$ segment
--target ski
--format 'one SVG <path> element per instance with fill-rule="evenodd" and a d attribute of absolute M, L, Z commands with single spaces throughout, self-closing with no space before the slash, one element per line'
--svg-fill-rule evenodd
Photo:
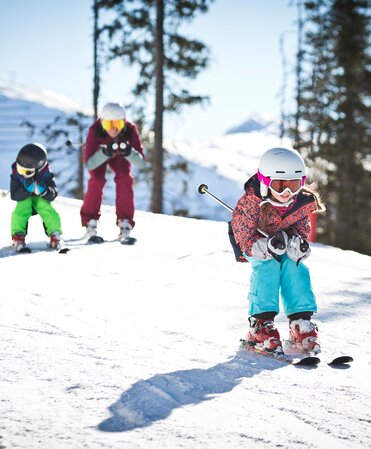
<path fill-rule="evenodd" d="M 96 235 L 92 236 L 87 240 L 87 243 L 97 244 L 104 243 L 104 239 L 100 236 Z"/>
<path fill-rule="evenodd" d="M 56 251 L 60 254 L 65 254 L 69 252 L 70 250 L 71 249 L 67 247 L 63 247 L 59 249 Z"/>
<path fill-rule="evenodd" d="M 25 246 L 21 248 L 17 250 L 16 248 L 15 250 L 16 255 L 17 253 L 22 254 L 28 254 L 32 252 L 32 249 L 29 247 Z"/>
<path fill-rule="evenodd" d="M 306 355 L 313 355 L 313 353 L 308 352 L 304 350 L 304 348 L 294 344 L 292 341 L 288 340 L 283 340 L 284 348 L 285 353 L 287 353 L 291 356 L 294 356 L 298 354 L 300 356 L 301 354 Z M 343 365 L 349 365 L 349 363 L 353 362 L 353 358 L 350 356 L 346 355 L 342 355 L 342 356 L 333 357 L 330 361 L 327 362 L 327 365 L 334 367 L 338 367 Z"/>
<path fill-rule="evenodd" d="M 255 346 L 251 346 L 246 339 L 240 339 L 241 344 L 240 347 L 251 352 L 255 354 L 261 355 L 265 357 L 271 358 L 280 362 L 297 366 L 315 366 L 319 364 L 320 360 L 318 357 L 314 356 L 293 357 L 286 354 L 282 352 L 278 353 L 270 352 L 266 351 Z"/>
<path fill-rule="evenodd" d="M 121 239 L 119 239 L 119 240 L 121 244 L 126 245 L 134 245 L 136 243 L 137 239 L 133 237 L 125 237 Z"/>
<path fill-rule="evenodd" d="M 30 254 L 32 253 L 44 251 L 43 249 L 38 249 L 35 251 L 32 250 L 32 248 L 26 246 L 18 250 L 14 250 L 14 254 Z M 69 252 L 70 250 L 71 249 L 66 247 L 62 247 L 59 249 L 55 248 L 51 248 L 50 246 L 45 249 L 47 251 L 53 251 L 60 254 L 65 254 Z"/>
<path fill-rule="evenodd" d="M 327 364 L 330 366 L 336 366 L 347 365 L 355 360 L 350 356 L 339 356 L 334 358 L 329 362 Z"/>

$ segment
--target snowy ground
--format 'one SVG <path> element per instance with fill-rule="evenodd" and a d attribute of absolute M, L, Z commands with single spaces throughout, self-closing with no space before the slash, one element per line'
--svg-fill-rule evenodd
<path fill-rule="evenodd" d="M 9 256 L 9 221 L 14 204 L 8 196 L 0 198 L 0 264 L 1 280 L 0 320 L 1 356 L 0 385 L 0 448 L 48 449 L 227 448 L 370 448 L 370 343 L 371 257 L 316 244 L 308 261 L 319 305 L 316 320 L 319 326 L 325 360 L 335 353 L 352 354 L 355 360 L 350 369 L 332 369 L 324 363 L 313 369 L 299 368 L 238 351 L 238 340 L 245 335 L 247 327 L 247 286 L 250 273 L 249 264 L 236 264 L 229 246 L 225 223 L 187 219 L 137 212 L 134 235 L 139 239 L 135 247 L 125 247 L 115 242 L 76 249 L 65 255 L 43 251 L 28 255 Z M 76 239 L 83 233 L 79 225 L 79 201 L 60 198 L 55 203 L 62 217 L 66 240 Z M 101 233 L 109 240 L 116 236 L 114 209 L 105 206 L 101 222 Z M 30 224 L 29 242 L 36 248 L 46 246 L 39 217 L 32 217 Z M 285 316 L 279 315 L 278 324 L 282 337 L 288 336 Z"/>

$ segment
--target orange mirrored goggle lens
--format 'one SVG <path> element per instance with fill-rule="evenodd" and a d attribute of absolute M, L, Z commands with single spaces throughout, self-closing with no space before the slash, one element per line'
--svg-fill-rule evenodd
<path fill-rule="evenodd" d="M 102 125 L 102 127 L 105 131 L 109 131 L 113 129 L 120 130 L 120 131 L 124 128 L 125 124 L 125 122 L 122 118 L 121 120 L 103 120 L 101 121 Z"/>
<path fill-rule="evenodd" d="M 277 179 L 272 179 L 269 187 L 273 190 L 278 193 L 282 193 L 285 189 L 289 189 L 292 193 L 296 193 L 297 192 L 301 189 L 302 185 L 302 180 L 300 179 L 283 180 Z"/>
<path fill-rule="evenodd" d="M 35 175 L 36 170 L 32 168 L 27 168 L 20 166 L 22 165 L 17 164 L 17 172 L 21 175 L 27 178 Z"/>

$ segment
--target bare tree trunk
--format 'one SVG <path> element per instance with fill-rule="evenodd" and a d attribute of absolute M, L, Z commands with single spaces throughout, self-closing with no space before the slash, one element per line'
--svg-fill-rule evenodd
<path fill-rule="evenodd" d="M 303 51 L 303 42 L 302 44 L 303 36 L 303 7 L 302 0 L 297 0 L 298 21 L 297 36 L 298 42 L 296 72 L 296 98 L 297 108 L 295 118 L 295 142 L 299 147 L 300 133 L 299 128 L 302 109 L 302 73 Z"/>
<path fill-rule="evenodd" d="M 98 103 L 100 87 L 100 67 L 98 54 L 99 36 L 98 25 L 99 11 L 97 3 L 97 0 L 94 0 L 93 7 L 94 20 L 93 41 L 94 57 L 93 55 L 94 60 L 93 65 L 94 63 L 94 68 L 93 91 L 93 99 L 94 119 L 97 120 L 98 114 Z"/>
<path fill-rule="evenodd" d="M 163 122 L 164 100 L 164 45 L 163 38 L 164 16 L 164 0 L 157 0 L 156 34 L 155 39 L 155 64 L 156 86 L 155 112 L 154 133 L 155 133 L 153 154 L 152 181 L 153 183 L 151 203 L 151 211 L 155 213 L 162 213 L 163 203 L 163 182 L 164 178 L 163 159 Z"/>

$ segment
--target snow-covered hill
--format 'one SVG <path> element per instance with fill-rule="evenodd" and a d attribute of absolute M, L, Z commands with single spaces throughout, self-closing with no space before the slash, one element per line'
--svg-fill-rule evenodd
<path fill-rule="evenodd" d="M 233 207 L 243 192 L 243 185 L 247 178 L 255 172 L 260 155 L 268 148 L 281 145 L 290 145 L 289 140 L 279 141 L 275 127 L 266 120 L 258 115 L 252 128 L 237 128 L 234 133 L 224 135 L 208 140 L 199 140 L 177 141 L 165 139 L 164 146 L 167 152 L 166 167 L 179 166 L 186 167 L 186 171 L 168 171 L 165 177 L 164 190 L 164 212 L 168 214 L 188 214 L 188 216 L 224 220 L 228 219 L 228 212 L 209 200 L 199 201 L 196 184 L 206 183 L 210 189 L 220 196 Z M 0 172 L 0 188 L 9 189 L 10 166 L 22 146 L 30 141 L 37 141 L 49 146 L 41 132 L 42 127 L 51 123 L 56 116 L 67 116 L 78 111 L 78 107 L 69 99 L 52 92 L 35 90 L 19 86 L 9 86 L 0 82 L 0 160 L 2 168 Z M 66 181 L 70 176 L 70 172 L 76 162 L 76 152 L 69 153 L 65 146 L 66 156 L 59 159 L 59 164 L 50 164 L 56 175 L 57 184 L 61 194 L 66 196 L 71 189 L 70 183 Z M 138 169 L 134 166 L 136 205 L 138 209 L 145 211 L 150 209 L 151 185 L 145 180 L 138 176 Z M 108 174 L 108 183 L 106 184 L 104 200 L 106 204 L 114 204 L 115 192 L 112 174 Z M 28 128 L 20 125 L 27 120 L 36 126 L 33 138 L 30 137 Z M 59 143 L 63 146 L 66 139 L 62 139 Z"/>
<path fill-rule="evenodd" d="M 49 91 L 32 89 L 22 86 L 11 86 L 4 82 L 0 81 L 0 156 L 1 160 L 0 181 L 0 188 L 6 189 L 9 185 L 9 169 L 15 158 L 17 153 L 22 146 L 31 141 L 40 141 L 48 147 L 44 139 L 40 134 L 41 129 L 52 122 L 58 116 L 66 116 L 81 111 L 79 107 L 71 100 L 61 95 Z M 27 122 L 35 126 L 35 137 L 30 135 L 31 128 L 24 125 Z"/>
<path fill-rule="evenodd" d="M 332 369 L 324 363 L 313 369 L 299 368 L 238 351 L 239 338 L 245 335 L 247 328 L 247 292 L 250 273 L 249 264 L 236 264 L 229 245 L 225 223 L 156 215 L 137 211 L 134 234 L 138 239 L 137 246 L 125 247 L 113 241 L 100 245 L 77 248 L 64 255 L 43 251 L 28 255 L 9 255 L 10 217 L 15 204 L 5 195 L 0 200 L 0 266 L 1 278 L 0 323 L 1 359 L 0 382 L 0 447 L 8 449 L 101 449 L 216 448 L 349 449 L 368 448 L 370 440 L 370 327 L 371 257 L 316 244 L 308 261 L 319 306 L 317 317 L 323 349 L 321 357 L 324 361 L 334 354 L 351 353 L 355 360 L 350 369 Z M 66 241 L 71 245 L 83 234 L 79 222 L 79 201 L 59 197 L 54 203 L 61 214 Z M 101 221 L 101 232 L 108 241 L 116 236 L 114 209 L 105 205 Z M 28 239 L 33 248 L 45 248 L 45 238 L 39 218 L 32 217 Z M 277 323 L 283 337 L 287 337 L 287 321 L 281 314 Z"/>

